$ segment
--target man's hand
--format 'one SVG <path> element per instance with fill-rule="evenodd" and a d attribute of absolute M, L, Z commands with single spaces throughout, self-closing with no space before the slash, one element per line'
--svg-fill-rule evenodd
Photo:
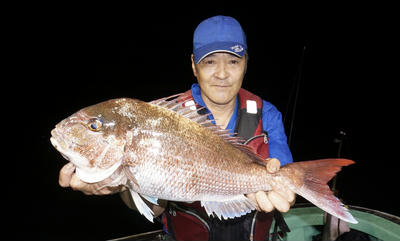
<path fill-rule="evenodd" d="M 275 189 L 267 192 L 259 191 L 256 193 L 247 194 L 248 198 L 258 205 L 259 210 L 266 212 L 271 212 L 275 208 L 281 212 L 287 212 L 290 208 L 290 206 L 294 204 L 295 200 L 295 193 L 288 189 L 281 189 L 277 187 Z M 272 159 L 267 159 L 266 167 L 268 172 L 273 173 L 277 172 L 280 168 L 280 164 L 279 160 L 275 158 L 270 158 Z"/>
<path fill-rule="evenodd" d="M 59 185 L 63 187 L 70 187 L 74 190 L 81 191 L 85 194 L 88 195 L 106 195 L 115 193 L 121 191 L 121 187 L 120 186 L 116 187 L 106 187 L 99 189 L 99 185 L 96 183 L 92 183 L 94 184 L 84 182 L 77 177 L 75 173 L 75 166 L 73 163 L 69 162 L 68 164 L 64 165 L 64 167 L 60 170 L 59 177 Z"/>

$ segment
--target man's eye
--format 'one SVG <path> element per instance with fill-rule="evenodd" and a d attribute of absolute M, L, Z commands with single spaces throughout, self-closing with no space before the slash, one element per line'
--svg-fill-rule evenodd
<path fill-rule="evenodd" d="M 213 60 L 205 60 L 204 63 L 208 65 L 214 64 L 216 62 Z"/>
<path fill-rule="evenodd" d="M 237 64 L 240 62 L 238 60 L 234 59 L 229 61 L 231 62 L 229 63 L 233 64 Z"/>

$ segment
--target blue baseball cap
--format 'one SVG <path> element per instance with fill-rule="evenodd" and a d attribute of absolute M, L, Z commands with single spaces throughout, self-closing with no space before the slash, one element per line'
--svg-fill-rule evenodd
<path fill-rule="evenodd" d="M 245 34 L 239 22 L 235 19 L 231 17 L 218 15 L 207 19 L 201 22 L 197 27 L 194 32 L 193 41 L 193 49 L 194 59 L 196 64 L 200 62 L 204 58 L 208 55 L 215 52 L 227 52 L 235 55 L 239 57 L 243 57 L 247 49 L 246 38 Z"/>

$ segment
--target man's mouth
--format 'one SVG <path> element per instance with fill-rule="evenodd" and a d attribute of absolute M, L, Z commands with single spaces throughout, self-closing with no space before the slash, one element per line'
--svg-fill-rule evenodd
<path fill-rule="evenodd" d="M 232 86 L 228 85 L 213 85 L 214 87 L 219 88 L 228 88 Z"/>

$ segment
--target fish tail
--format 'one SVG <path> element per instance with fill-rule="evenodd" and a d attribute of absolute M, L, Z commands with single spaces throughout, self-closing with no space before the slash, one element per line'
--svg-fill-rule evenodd
<path fill-rule="evenodd" d="M 323 210 L 349 223 L 358 223 L 341 201 L 336 197 L 335 197 L 327 184 L 343 166 L 353 165 L 354 161 L 346 159 L 322 159 L 318 160 L 301 162 L 296 162 L 288 165 L 288 169 L 292 169 L 291 174 L 297 176 L 297 181 L 302 180 L 303 185 L 299 185 L 293 182 L 293 191 L 300 195 Z M 295 180 L 292 175 L 292 180 Z"/>

